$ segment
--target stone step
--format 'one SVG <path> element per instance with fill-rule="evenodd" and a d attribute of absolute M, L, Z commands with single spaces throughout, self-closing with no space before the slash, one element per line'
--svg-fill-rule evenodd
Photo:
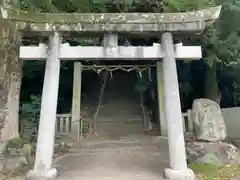
<path fill-rule="evenodd" d="M 114 126 L 120 126 L 135 125 L 139 125 L 143 124 L 143 120 L 139 120 L 137 121 L 98 121 L 100 125 L 101 124 L 112 124 Z"/>
<path fill-rule="evenodd" d="M 100 119 L 98 120 L 99 124 L 110 124 L 114 126 L 112 127 L 117 126 L 126 126 L 130 125 L 128 126 L 135 125 L 142 125 L 143 123 L 143 119 L 131 120 L 108 120 Z"/>
<path fill-rule="evenodd" d="M 123 114 L 124 116 L 124 113 L 130 114 L 130 116 L 132 116 L 131 114 L 136 114 L 137 116 L 137 114 L 141 115 L 142 113 L 141 109 L 139 108 L 132 108 L 130 107 L 126 109 L 127 108 L 123 108 L 115 106 L 115 108 L 113 105 L 112 107 L 106 108 L 103 107 L 99 109 L 99 113 L 104 112 L 110 113 L 115 112 L 113 113 Z"/>
<path fill-rule="evenodd" d="M 110 120 L 101 120 L 103 119 L 97 121 L 100 123 L 107 123 L 115 125 L 113 126 L 117 125 L 115 126 L 120 125 L 126 125 L 139 124 L 143 124 L 143 119 L 135 120 L 124 120 L 126 121 L 118 120 L 110 121 L 112 120 L 108 121 Z"/>
<path fill-rule="evenodd" d="M 142 119 L 143 118 L 142 113 L 138 113 L 140 114 L 135 114 L 131 115 L 127 114 L 123 114 L 122 116 L 117 115 L 119 114 L 115 115 L 111 115 L 113 116 L 107 115 L 109 116 L 103 116 L 99 115 L 98 118 L 113 119 L 120 119 L 118 118 L 125 119 L 140 119 L 138 118 Z"/>
<path fill-rule="evenodd" d="M 139 124 L 131 124 L 133 125 L 126 124 L 118 125 L 120 124 L 116 125 L 115 123 L 100 123 L 100 125 L 98 127 L 98 132 L 101 134 L 129 134 L 142 133 L 144 130 L 143 125 Z"/>
<path fill-rule="evenodd" d="M 139 102 L 139 104 L 137 103 L 133 104 L 133 103 L 126 102 L 124 103 L 118 103 L 120 104 L 114 103 L 105 103 L 101 105 L 100 106 L 101 109 L 117 108 L 119 108 L 116 110 L 130 110 L 128 109 L 135 110 L 141 110 L 141 106 Z"/>
<path fill-rule="evenodd" d="M 131 96 L 125 97 L 127 96 L 122 97 L 117 94 L 116 94 L 111 97 L 104 97 L 103 100 L 102 104 L 116 104 L 118 103 L 120 105 L 125 105 L 123 104 L 128 105 L 126 104 L 133 105 L 140 105 L 140 98 L 133 98 L 133 96 Z"/>
<path fill-rule="evenodd" d="M 119 87 L 114 88 L 110 87 L 108 87 L 110 88 L 105 90 L 105 95 L 106 97 L 110 97 L 117 94 L 121 96 L 121 97 L 125 97 L 132 96 L 135 98 L 139 97 L 139 95 L 137 91 L 126 89 L 119 89 Z"/>
<path fill-rule="evenodd" d="M 101 117 L 97 117 L 97 120 L 100 122 L 117 122 L 115 123 L 119 122 L 132 123 L 142 122 L 143 121 L 143 117 L 142 116 L 130 117 L 117 117 L 119 116 L 113 117 L 105 117 L 99 116 Z"/>
<path fill-rule="evenodd" d="M 129 118 L 129 119 L 136 119 L 140 118 L 142 119 L 143 117 L 142 112 L 137 112 L 135 113 L 131 112 L 127 113 L 129 112 L 124 113 L 114 112 L 112 111 L 111 113 L 103 112 L 99 112 L 98 116 L 97 117 L 97 118 L 108 119 L 120 119 L 125 120 L 129 117 L 133 117 L 134 118 Z"/>
<path fill-rule="evenodd" d="M 125 101 L 117 100 L 112 100 L 108 102 L 106 101 L 105 101 L 99 106 L 102 107 L 107 107 L 105 108 L 114 107 L 121 107 L 127 109 L 126 107 L 139 108 L 141 107 L 140 101 L 132 102 L 134 101 L 124 100 Z"/>
<path fill-rule="evenodd" d="M 103 111 L 107 111 L 114 110 L 114 112 L 142 112 L 142 108 L 139 106 L 128 106 L 124 107 L 115 105 L 110 106 L 110 105 L 106 106 L 102 106 L 101 108 L 101 105 L 99 110 L 103 112 Z"/>
<path fill-rule="evenodd" d="M 100 107 L 99 112 L 97 119 L 98 125 L 98 132 L 106 134 L 118 133 L 120 134 L 139 133 L 143 132 L 143 115 L 140 103 L 140 98 L 138 93 L 134 89 L 135 74 L 131 74 L 133 75 L 123 73 L 113 73 L 113 80 L 108 80 L 102 103 Z"/>
<path fill-rule="evenodd" d="M 105 92 L 104 96 L 105 96 L 104 100 L 112 100 L 112 101 L 117 99 L 118 100 L 122 100 L 120 99 L 129 101 L 135 101 L 140 99 L 139 95 L 127 92 L 128 91 L 124 92 L 120 91 L 120 92 L 112 90 L 114 91 L 109 93 L 107 92 Z"/>
<path fill-rule="evenodd" d="M 104 115 L 113 117 L 111 116 L 123 116 L 125 117 L 128 116 L 126 117 L 130 116 L 128 117 L 135 116 L 142 116 L 143 113 L 141 109 L 139 108 L 131 108 L 129 107 L 128 109 L 115 107 L 114 106 L 110 108 L 104 108 L 104 107 L 99 109 L 99 116 Z"/>
<path fill-rule="evenodd" d="M 118 103 L 120 104 L 118 105 L 115 103 L 108 103 L 100 105 L 101 110 L 102 109 L 106 108 L 104 109 L 115 108 L 119 108 L 116 110 L 129 110 L 127 109 L 136 110 L 141 110 L 141 105 L 136 103 L 137 104 L 134 104 L 126 102 L 125 104 Z"/>

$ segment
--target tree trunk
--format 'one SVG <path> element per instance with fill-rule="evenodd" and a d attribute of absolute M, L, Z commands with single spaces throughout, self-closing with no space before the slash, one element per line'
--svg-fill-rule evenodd
<path fill-rule="evenodd" d="M 205 83 L 205 98 L 207 98 L 216 102 L 219 104 L 220 104 L 221 99 L 221 95 L 219 90 L 217 76 L 217 69 L 216 62 L 215 62 L 211 65 L 213 66 L 206 66 Z"/>
<path fill-rule="evenodd" d="M 19 121 L 18 117 L 19 111 L 19 99 L 21 82 L 22 74 L 22 61 L 19 57 L 20 43 L 21 37 L 21 33 L 17 31 L 15 24 L 5 21 L 0 20 L 0 32 L 1 30 L 0 37 L 0 140 L 5 141 L 20 137 L 19 136 Z"/>

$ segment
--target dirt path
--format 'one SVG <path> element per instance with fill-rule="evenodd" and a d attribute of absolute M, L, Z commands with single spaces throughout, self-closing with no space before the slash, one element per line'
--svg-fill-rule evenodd
<path fill-rule="evenodd" d="M 164 169 L 169 166 L 168 157 L 167 140 L 159 138 L 155 136 L 146 136 L 139 134 L 133 135 L 122 136 L 118 139 L 112 140 L 105 136 L 91 138 L 87 140 L 82 144 L 83 148 L 76 148 L 74 153 L 67 155 L 58 160 L 56 164 L 59 174 L 58 180 L 71 180 L 75 179 L 88 180 L 160 180 Z"/>

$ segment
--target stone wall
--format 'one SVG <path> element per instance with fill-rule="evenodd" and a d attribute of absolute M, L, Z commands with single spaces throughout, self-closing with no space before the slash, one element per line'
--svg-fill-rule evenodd
<path fill-rule="evenodd" d="M 232 108 L 226 108 L 222 109 L 222 114 L 224 118 L 227 129 L 227 134 L 231 139 L 235 139 L 240 140 L 240 107 L 234 107 Z"/>

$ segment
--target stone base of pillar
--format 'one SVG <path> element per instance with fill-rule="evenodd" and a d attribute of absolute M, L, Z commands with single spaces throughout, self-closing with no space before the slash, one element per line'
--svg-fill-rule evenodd
<path fill-rule="evenodd" d="M 52 169 L 40 171 L 34 170 L 29 171 L 26 176 L 26 180 L 55 180 L 57 177 L 57 170 L 54 168 L 52 168 Z"/>
<path fill-rule="evenodd" d="M 191 169 L 187 168 L 184 172 L 184 170 L 176 170 L 168 168 L 166 170 L 165 168 L 164 174 L 165 178 L 169 180 L 196 180 L 196 177 L 194 173 Z"/>

